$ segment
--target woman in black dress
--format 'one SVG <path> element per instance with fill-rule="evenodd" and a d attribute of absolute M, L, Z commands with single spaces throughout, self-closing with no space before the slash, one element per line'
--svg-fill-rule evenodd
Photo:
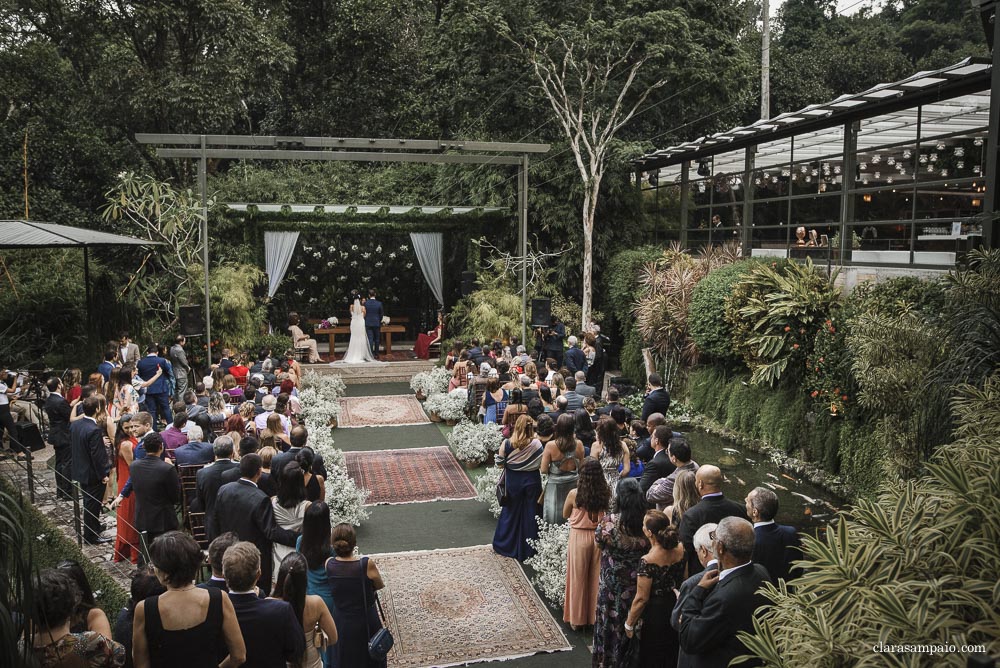
<path fill-rule="evenodd" d="M 625 625 L 626 635 L 631 639 L 638 633 L 640 664 L 642 668 L 672 668 L 677 665 L 679 642 L 678 633 L 670 626 L 670 616 L 676 601 L 675 589 L 683 583 L 685 562 L 683 545 L 679 541 L 677 532 L 671 525 L 669 518 L 661 511 L 651 510 L 646 513 L 643 525 L 643 532 L 651 544 L 650 550 L 641 560 L 637 574 L 637 589 Z"/>
<path fill-rule="evenodd" d="M 304 447 L 296 454 L 295 461 L 298 463 L 305 474 L 306 499 L 312 502 L 323 500 L 325 499 L 325 481 L 323 477 L 316 474 L 313 470 L 313 466 L 315 459 L 315 452 L 309 447 Z"/>
<path fill-rule="evenodd" d="M 338 641 L 331 652 L 333 659 L 332 668 L 385 668 L 386 661 L 375 661 L 368 655 L 368 640 L 383 627 L 376 608 L 377 591 L 385 586 L 377 567 L 370 558 L 355 556 L 356 538 L 354 527 L 342 522 L 333 528 L 331 539 L 335 556 L 326 561 L 326 571 L 335 604 L 334 618 L 338 633 Z"/>
<path fill-rule="evenodd" d="M 163 535 L 154 540 L 149 550 L 155 573 L 167 591 L 137 604 L 134 614 L 133 633 L 133 659 L 136 668 L 228 668 L 242 665 L 246 660 L 246 648 L 232 603 L 226 593 L 215 587 L 204 589 L 195 586 L 194 579 L 204 559 L 198 545 L 192 537 L 178 530 Z M 220 647 L 228 648 L 228 655 L 220 664 L 218 657 Z"/>

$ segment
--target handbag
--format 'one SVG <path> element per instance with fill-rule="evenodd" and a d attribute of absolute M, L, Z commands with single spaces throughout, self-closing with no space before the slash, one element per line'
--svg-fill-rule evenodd
<path fill-rule="evenodd" d="M 367 632 L 369 636 L 368 647 L 368 652 L 371 659 L 380 662 L 385 661 L 388 654 L 394 644 L 394 638 L 386 626 L 386 619 L 377 592 L 375 594 L 375 601 L 383 626 L 372 636 L 368 621 L 367 586 L 366 587 L 368 558 L 364 557 L 362 561 L 362 579 L 363 597 L 365 605 L 365 619 Z"/>
<path fill-rule="evenodd" d="M 621 668 L 639 668 L 641 659 L 640 650 L 640 629 L 636 629 L 632 638 L 626 638 L 626 643 L 620 664 Z"/>
<path fill-rule="evenodd" d="M 506 469 L 503 469 L 498 480 L 495 491 L 498 504 L 502 507 L 508 505 L 509 499 L 506 483 Z"/>
<path fill-rule="evenodd" d="M 314 627 L 313 634 L 312 643 L 314 647 L 322 652 L 327 649 L 329 639 L 326 633 L 322 629 L 318 621 L 317 621 Z"/>

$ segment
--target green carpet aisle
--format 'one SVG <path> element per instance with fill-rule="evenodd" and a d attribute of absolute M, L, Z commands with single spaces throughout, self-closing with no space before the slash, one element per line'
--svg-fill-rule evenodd
<path fill-rule="evenodd" d="M 481 502 L 474 500 L 462 500 L 369 506 L 370 517 L 358 531 L 358 545 L 365 554 L 391 553 L 458 548 L 487 545 L 491 543 L 496 521 Z M 413 426 L 387 426 L 338 429 L 334 432 L 336 446 L 347 452 L 353 452 L 448 446 L 446 436 L 450 428 L 441 424 Z M 591 658 L 588 646 L 591 642 L 591 635 L 576 633 L 561 622 L 561 610 L 546 607 L 572 646 L 572 651 L 562 651 L 506 660 L 504 666 L 541 666 L 557 668 L 590 666 Z M 411 394 L 410 388 L 404 382 L 366 385 L 348 385 L 347 397 L 381 396 Z M 477 471 L 468 471 L 474 477 Z M 452 592 L 453 597 L 462 594 Z"/>

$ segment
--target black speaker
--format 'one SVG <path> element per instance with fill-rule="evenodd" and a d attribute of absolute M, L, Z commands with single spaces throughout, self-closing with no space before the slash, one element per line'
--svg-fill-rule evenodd
<path fill-rule="evenodd" d="M 28 421 L 24 421 L 15 423 L 15 433 L 13 436 L 21 446 L 34 452 L 45 448 L 45 444 L 40 433 L 38 425 Z"/>
<path fill-rule="evenodd" d="M 552 324 L 551 317 L 551 300 L 547 298 L 537 298 L 531 300 L 531 327 L 548 327 Z"/>
<path fill-rule="evenodd" d="M 476 272 L 466 271 L 461 273 L 461 295 L 464 297 L 469 295 L 476 290 Z"/>
<path fill-rule="evenodd" d="M 179 309 L 180 333 L 185 336 L 199 335 L 205 333 L 204 312 L 202 306 L 181 306 Z"/>

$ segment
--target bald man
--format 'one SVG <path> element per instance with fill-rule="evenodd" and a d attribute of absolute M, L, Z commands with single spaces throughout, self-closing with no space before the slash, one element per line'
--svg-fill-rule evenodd
<path fill-rule="evenodd" d="M 716 668 L 726 666 L 736 657 L 747 653 L 746 648 L 736 635 L 741 631 L 753 633 L 753 613 L 767 601 L 756 591 L 770 578 L 764 566 L 750 562 L 755 540 L 753 526 L 745 519 L 729 516 L 719 522 L 715 532 L 713 544 L 718 561 L 715 569 L 705 569 L 696 585 L 680 603 L 680 612 L 678 617 L 680 645 L 687 661 L 686 665 L 695 668 Z"/>
<path fill-rule="evenodd" d="M 696 486 L 701 497 L 700 501 L 685 513 L 679 526 L 679 537 L 685 548 L 689 566 L 688 573 L 694 573 L 700 570 L 701 565 L 698 561 L 693 539 L 696 532 L 704 524 L 712 522 L 717 523 L 726 517 L 734 516 L 747 520 L 745 506 L 725 498 L 722 491 L 724 478 L 720 469 L 713 465 L 700 466 L 696 474 Z"/>

